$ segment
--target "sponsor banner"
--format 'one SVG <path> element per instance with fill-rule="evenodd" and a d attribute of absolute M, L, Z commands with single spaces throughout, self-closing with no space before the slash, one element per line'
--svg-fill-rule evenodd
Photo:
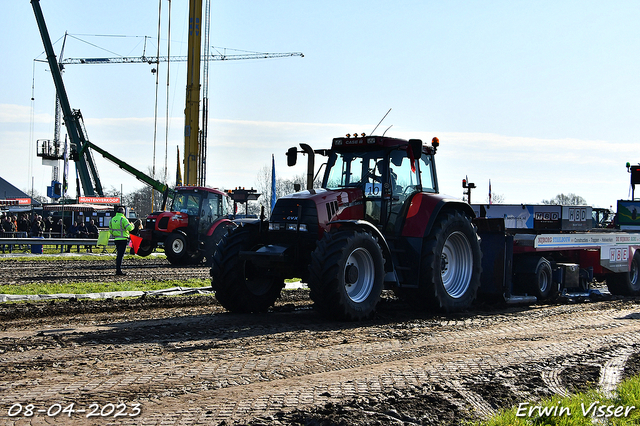
<path fill-rule="evenodd" d="M 545 232 L 560 231 L 587 231 L 591 229 L 592 221 L 592 208 L 588 206 L 531 205 L 488 204 L 490 205 L 478 204 L 471 205 L 477 217 L 496 218 L 503 218 L 506 229 L 527 229 Z"/>
<path fill-rule="evenodd" d="M 534 243 L 534 248 L 576 248 L 601 247 L 607 245 L 621 245 L 625 246 L 640 245 L 640 234 L 626 234 L 602 233 L 597 233 L 591 234 L 584 233 L 580 234 L 545 234 L 536 236 Z"/>
<path fill-rule="evenodd" d="M 104 204 L 120 204 L 120 197 L 97 197 L 81 196 L 77 199 L 79 203 Z"/>
<path fill-rule="evenodd" d="M 0 199 L 0 205 L 6 206 L 13 205 L 31 205 L 31 198 L 11 198 L 9 199 Z"/>

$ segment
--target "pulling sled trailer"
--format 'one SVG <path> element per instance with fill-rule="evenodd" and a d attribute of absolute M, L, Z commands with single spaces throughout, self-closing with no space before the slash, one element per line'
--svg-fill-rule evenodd
<path fill-rule="evenodd" d="M 640 207 L 640 202 L 620 200 L 618 204 L 617 222 L 626 223 L 625 227 L 595 228 L 593 224 L 601 223 L 593 216 L 593 209 L 589 206 L 517 205 L 472 205 L 476 216 L 474 223 L 477 227 L 483 254 L 483 271 L 479 293 L 502 295 L 508 303 L 528 303 L 553 299 L 558 296 L 588 296 L 600 293 L 590 288 L 592 280 L 605 281 L 609 292 L 614 295 L 633 296 L 640 295 L 640 227 L 622 218 L 621 212 L 636 204 Z"/>

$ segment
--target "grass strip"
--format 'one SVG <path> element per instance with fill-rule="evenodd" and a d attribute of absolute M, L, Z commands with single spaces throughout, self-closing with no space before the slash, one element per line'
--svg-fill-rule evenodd
<path fill-rule="evenodd" d="M 123 291 L 150 291 L 176 287 L 188 287 L 193 288 L 210 286 L 212 282 L 208 279 L 193 278 L 186 280 L 170 280 L 156 281 L 132 280 L 112 282 L 87 282 L 65 283 L 33 283 L 21 285 L 0 285 L 0 294 L 23 295 L 58 294 L 80 294 L 110 292 Z"/>
<path fill-rule="evenodd" d="M 106 258 L 111 258 L 115 259 L 116 253 L 114 252 L 100 253 L 94 252 L 94 254 L 77 255 L 69 256 L 60 255 L 60 253 L 54 253 L 51 255 L 15 256 L 0 257 L 0 262 L 6 261 L 29 262 L 46 262 L 71 260 L 72 261 L 94 261 Z M 139 256 L 131 255 L 125 255 L 124 260 L 144 259 Z M 166 259 L 165 254 L 153 255 L 153 259 Z"/>
<path fill-rule="evenodd" d="M 640 375 L 625 380 L 618 385 L 617 390 L 614 396 L 607 396 L 603 392 L 592 390 L 572 395 L 564 398 L 556 396 L 535 402 L 524 402 L 515 407 L 502 411 L 487 421 L 468 423 L 474 426 L 581 426 L 604 425 L 627 426 L 640 424 Z"/>

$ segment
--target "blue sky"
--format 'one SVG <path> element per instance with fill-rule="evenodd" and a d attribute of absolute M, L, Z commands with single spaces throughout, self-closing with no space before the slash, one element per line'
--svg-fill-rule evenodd
<path fill-rule="evenodd" d="M 303 165 L 287 169 L 284 154 L 287 148 L 302 142 L 317 148 L 329 147 L 331 138 L 354 132 L 369 134 L 388 110 L 393 109 L 378 130 L 390 136 L 441 140 L 437 161 L 441 192 L 462 197 L 461 179 L 466 176 L 478 186 L 472 201 L 486 201 L 489 178 L 494 192 L 510 203 L 536 203 L 560 193 L 576 193 L 595 206 L 606 207 L 629 195 L 629 177 L 623 164 L 640 162 L 636 138 L 640 133 L 640 64 L 637 53 L 640 49 L 640 2 L 541 1 L 272 1 L 212 1 L 211 45 L 262 52 L 304 52 L 305 58 L 211 62 L 209 81 L 210 116 L 207 185 L 219 187 L 255 186 L 259 169 L 269 164 L 274 153 L 280 177 L 304 173 Z M 0 16 L 1 51 L 4 63 L 0 94 L 0 175 L 21 189 L 33 187 L 42 194 L 51 180 L 51 169 L 35 158 L 35 140 L 53 138 L 54 88 L 47 64 L 33 62 L 33 58 L 44 59 L 42 43 L 29 1 L 12 2 L 12 11 Z M 116 65 L 68 65 L 64 75 L 71 106 L 82 110 L 90 140 L 142 170 L 152 167 L 156 81 L 149 65 Z M 145 36 L 149 36 L 147 54 L 156 54 L 159 1 L 112 1 L 40 0 L 52 40 L 58 40 L 67 32 L 75 36 L 67 41 L 64 57 L 139 56 Z M 174 177 L 176 148 L 184 143 L 182 136 L 186 63 L 171 64 L 168 102 L 165 63 L 160 65 L 156 154 L 157 171 L 164 166 L 166 143 L 169 175 Z M 188 1 L 171 1 L 171 55 L 185 54 Z M 102 158 L 96 158 L 103 185 L 130 191 L 143 185 Z M 162 0 L 162 54 L 166 54 L 169 1 Z M 165 114 L 169 110 L 169 139 L 165 141 Z M 129 37 L 94 37 L 109 34 Z"/>

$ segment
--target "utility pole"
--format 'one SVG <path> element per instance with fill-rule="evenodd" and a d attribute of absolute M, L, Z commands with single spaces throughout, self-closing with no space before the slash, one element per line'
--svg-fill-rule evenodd
<path fill-rule="evenodd" d="M 477 187 L 476 186 L 475 184 L 468 181 L 468 177 L 465 177 L 462 181 L 462 187 L 467 190 L 463 191 L 463 195 L 467 195 L 467 203 L 471 204 L 471 190 Z"/>

